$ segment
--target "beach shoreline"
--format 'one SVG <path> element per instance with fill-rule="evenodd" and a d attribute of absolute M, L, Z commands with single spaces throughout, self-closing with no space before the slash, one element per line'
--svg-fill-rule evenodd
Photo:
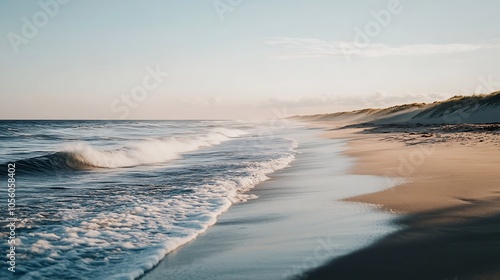
<path fill-rule="evenodd" d="M 259 198 L 233 205 L 229 210 L 219 217 L 217 223 L 193 241 L 172 252 L 156 267 L 144 275 L 140 280 L 184 279 L 297 279 L 310 269 L 319 267 L 330 260 L 356 251 L 399 229 L 391 223 L 395 215 L 381 211 L 371 205 L 342 201 L 354 195 L 379 191 L 386 187 L 384 179 L 378 176 L 348 174 L 348 170 L 352 164 L 352 158 L 340 156 L 345 147 L 345 140 L 332 141 L 321 137 L 322 130 L 301 128 L 287 136 L 298 140 L 298 144 L 296 160 L 288 167 L 271 175 L 271 179 L 260 184 L 248 193 Z"/>
<path fill-rule="evenodd" d="M 356 164 L 351 171 L 355 174 L 366 174 L 384 176 L 390 181 L 403 179 L 403 184 L 380 192 L 348 198 L 347 201 L 380 205 L 385 210 L 402 215 L 395 222 L 403 229 L 364 249 L 338 259 L 323 267 L 311 272 L 308 279 L 500 279 L 500 270 L 496 262 L 500 257 L 498 250 L 500 243 L 500 182 L 496 174 L 500 161 L 500 137 L 497 124 L 489 125 L 426 126 L 410 125 L 377 126 L 363 125 L 340 129 L 331 123 L 325 122 L 316 125 L 323 126 L 327 131 L 323 137 L 348 140 L 348 149 L 343 153 L 356 159 Z"/>

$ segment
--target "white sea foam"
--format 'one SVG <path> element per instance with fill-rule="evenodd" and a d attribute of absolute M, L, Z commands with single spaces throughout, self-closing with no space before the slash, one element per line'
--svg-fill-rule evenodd
<path fill-rule="evenodd" d="M 63 153 L 67 156 L 66 164 L 73 168 L 78 169 L 94 167 L 107 168 L 115 168 L 135 166 L 145 164 L 161 163 L 176 159 L 184 153 L 195 151 L 199 149 L 213 146 L 229 140 L 246 134 L 246 132 L 241 130 L 236 129 L 214 128 L 208 134 L 194 135 L 173 136 L 160 139 L 151 139 L 133 143 L 123 148 L 112 150 L 99 150 L 92 146 L 85 143 L 79 143 L 71 144 L 66 146 Z"/>
<path fill-rule="evenodd" d="M 132 254 L 121 266 L 121 270 L 113 271 L 109 270 L 106 279 L 136 279 L 155 266 L 169 253 L 192 240 L 216 223 L 218 216 L 227 210 L 234 203 L 251 199 L 256 197 L 246 193 L 256 185 L 269 179 L 268 175 L 289 165 L 294 159 L 294 153 L 290 150 L 279 158 L 244 163 L 246 167 L 240 171 L 242 175 L 223 178 L 196 188 L 194 192 L 154 199 L 144 203 L 136 199 L 131 201 L 129 205 L 119 211 L 101 213 L 91 219 L 69 226 L 59 226 L 50 232 L 37 232 L 38 241 L 31 246 L 31 251 L 50 265 L 26 274 L 23 279 L 46 279 L 44 275 L 53 275 L 66 270 L 70 264 L 76 262 L 85 270 L 91 270 L 101 266 L 109 266 L 113 261 L 112 257 L 117 254 Z M 226 133 L 213 133 L 205 139 L 199 139 L 188 147 L 194 147 L 216 143 L 239 134 L 235 132 L 230 136 Z M 110 162 L 94 158 L 95 162 L 107 166 L 114 166 L 118 163 L 129 163 L 129 157 L 120 154 L 118 161 Z M 72 220 L 77 214 L 67 211 L 67 220 Z M 90 255 L 94 256 L 97 252 L 105 252 L 103 257 L 87 257 Z M 98 157 L 108 156 L 97 153 Z"/>
<path fill-rule="evenodd" d="M 268 179 L 268 175 L 287 166 L 294 158 L 295 144 L 289 139 L 282 138 L 280 132 L 262 135 L 258 125 L 249 124 L 184 122 L 157 122 L 153 125 L 139 123 L 124 124 L 117 122 L 100 127 L 98 123 L 76 125 L 71 122 L 51 131 L 51 125 L 43 126 L 28 135 L 43 134 L 50 130 L 59 141 L 38 139 L 36 144 L 24 147 L 32 150 L 27 159 L 16 162 L 28 187 L 23 195 L 33 206 L 23 212 L 16 227 L 25 233 L 15 240 L 19 248 L 15 258 L 24 265 L 19 266 L 21 279 L 135 279 L 154 267 L 165 255 L 192 240 L 216 223 L 218 216 L 225 211 L 234 203 L 256 198 L 249 190 L 259 183 Z M 84 143 L 73 143 L 61 149 L 65 139 L 86 139 Z M 188 155 L 183 159 L 166 167 L 162 164 Z M 105 172 L 99 172 L 94 168 L 110 168 Z M 45 155 L 39 151 L 60 151 Z M 144 168 L 140 166 L 154 164 L 156 168 Z M 71 169 L 85 169 L 89 172 L 75 172 Z M 0 279 L 5 278 L 6 272 L 0 272 Z M 132 167 L 113 171 L 112 168 Z"/>

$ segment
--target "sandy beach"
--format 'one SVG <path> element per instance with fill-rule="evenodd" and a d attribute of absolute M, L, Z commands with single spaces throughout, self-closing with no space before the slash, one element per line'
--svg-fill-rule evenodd
<path fill-rule="evenodd" d="M 500 53 L 500 1 L 326 0 L 249 1 L 235 0 L 186 1 L 88 1 L 38 0 L 34 1 L 0 1 L 0 71 L 0 186 L 0 253 L 0 280 L 496 280 L 500 280 Z"/>
<path fill-rule="evenodd" d="M 500 180 L 497 174 L 500 163 L 500 125 L 356 125 L 341 129 L 331 123 L 325 122 L 320 124 L 328 128 L 325 137 L 349 139 L 349 149 L 344 153 L 357 159 L 352 173 L 385 176 L 389 178 L 403 178 L 406 182 L 393 188 L 376 193 L 349 198 L 348 201 L 381 205 L 385 210 L 401 215 L 396 223 L 405 229 L 388 236 L 369 247 L 338 259 L 310 274 L 309 279 L 500 279 L 500 268 L 498 264 L 500 257 Z"/>
<path fill-rule="evenodd" d="M 186 279 L 249 279 L 294 279 L 302 277 L 303 273 L 326 263 L 333 258 L 337 258 L 363 248 L 380 238 L 396 231 L 400 228 L 390 222 L 397 216 L 367 204 L 347 202 L 343 199 L 364 193 L 376 192 L 386 188 L 386 181 L 379 176 L 348 174 L 348 170 L 352 165 L 352 158 L 340 155 L 345 149 L 345 141 L 321 138 L 322 131 L 315 129 L 308 131 L 301 128 L 288 136 L 298 139 L 297 159 L 289 167 L 272 175 L 271 180 L 262 183 L 249 192 L 259 198 L 234 205 L 231 209 L 219 217 L 217 223 L 196 239 L 170 254 L 154 269 L 145 275 L 141 280 Z"/>

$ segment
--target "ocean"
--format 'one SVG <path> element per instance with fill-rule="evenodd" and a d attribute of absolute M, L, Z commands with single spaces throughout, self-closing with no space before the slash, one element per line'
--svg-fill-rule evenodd
<path fill-rule="evenodd" d="M 235 203 L 255 198 L 244 193 L 257 184 L 268 179 L 268 175 L 289 165 L 294 159 L 295 141 L 281 136 L 277 128 L 270 129 L 267 125 L 244 122 L 213 121 L 1 121 L 0 126 L 2 177 L 6 183 L 7 164 L 15 164 L 17 236 L 16 273 L 12 274 L 6 269 L 0 270 L 0 278 L 19 277 L 23 279 L 135 279 L 154 266 L 168 253 L 195 238 L 216 222 L 217 217 Z M 1 207 L 7 212 L 7 188 L 4 187 Z M 1 242 L 0 249 L 8 253 L 8 242 Z M 6 240 L 8 231 L 2 231 L 2 240 Z M 2 228 L 9 224 L 4 218 Z"/>
<path fill-rule="evenodd" d="M 343 202 L 343 198 L 388 188 L 383 178 L 346 174 L 353 162 L 340 155 L 344 142 L 318 138 L 320 131 L 291 123 L 227 121 L 0 121 L 0 150 L 3 186 L 0 207 L 7 214 L 7 171 L 10 164 L 15 166 L 16 273 L 8 272 L 6 264 L 0 271 L 0 279 L 138 279 L 145 274 L 145 279 L 236 279 L 291 279 L 334 258 L 356 250 L 395 230 L 390 223 L 392 216 L 367 205 Z M 9 217 L 2 214 L 0 249 L 9 254 Z M 315 248 L 327 241 L 332 250 L 319 259 L 315 258 Z"/>

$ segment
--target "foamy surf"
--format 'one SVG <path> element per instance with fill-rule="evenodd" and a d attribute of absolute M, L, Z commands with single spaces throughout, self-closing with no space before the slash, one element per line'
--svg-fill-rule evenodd
<path fill-rule="evenodd" d="M 252 167 L 247 170 L 251 171 L 249 176 L 238 178 L 231 180 L 220 181 L 216 184 L 208 187 L 209 191 L 205 191 L 201 194 L 202 198 L 197 199 L 197 203 L 207 206 L 203 201 L 212 200 L 218 202 L 204 209 L 203 213 L 198 212 L 185 222 L 181 226 L 183 227 L 176 229 L 180 231 L 173 233 L 180 235 L 167 241 L 151 255 L 135 263 L 136 270 L 125 274 L 120 274 L 109 277 L 111 279 L 136 279 L 143 275 L 154 267 L 168 254 L 185 244 L 195 239 L 202 233 L 217 222 L 217 217 L 229 209 L 232 204 L 239 202 L 257 198 L 256 196 L 245 194 L 258 184 L 269 179 L 268 175 L 286 167 L 294 160 L 295 156 L 291 155 L 286 157 L 264 163 L 258 164 L 259 167 Z M 171 216 L 162 213 L 165 206 L 169 207 L 168 202 L 164 202 L 159 205 L 148 205 L 138 209 L 135 214 L 146 213 L 149 215 L 154 215 L 168 220 Z M 189 213 L 193 203 L 194 202 L 190 201 L 183 206 L 183 212 Z M 176 203 L 176 207 L 181 206 Z"/>
<path fill-rule="evenodd" d="M 19 174 L 25 185 L 18 194 L 31 205 L 23 211 L 17 228 L 24 233 L 17 241 L 19 245 L 18 260 L 24 264 L 18 271 L 22 279 L 136 279 L 159 263 L 166 255 L 194 239 L 217 222 L 217 218 L 234 204 L 257 197 L 247 192 L 260 183 L 269 179 L 269 175 L 288 166 L 294 159 L 295 141 L 275 135 L 259 136 L 259 126 L 226 123 L 223 129 L 221 123 L 179 122 L 158 122 L 151 124 L 118 127 L 112 135 L 101 136 L 99 142 L 91 144 L 72 144 L 57 152 L 61 145 L 44 139 L 32 146 L 42 150 L 57 150 L 49 155 L 17 161 Z M 65 139 L 77 139 L 87 130 L 80 127 L 72 129 L 73 123 L 69 122 L 65 128 Z M 93 129 L 102 130 L 114 129 L 122 123 L 103 123 L 99 127 L 91 122 Z M 170 165 L 159 164 L 152 168 L 143 168 L 142 165 L 170 162 L 174 160 L 178 163 Z M 111 143 L 109 139 L 121 139 L 129 137 L 127 143 L 117 148 L 121 141 Z M 29 133 L 30 127 L 19 127 L 19 133 Z M 106 168 L 108 172 L 92 172 L 93 168 Z M 68 170 L 58 176 L 53 176 L 54 171 Z M 90 169 L 91 172 L 74 172 L 75 169 Z M 144 133 L 146 137 L 130 137 Z M 46 131 L 33 131 L 40 134 Z"/>
<path fill-rule="evenodd" d="M 38 241 L 31 245 L 31 251 L 39 257 L 48 261 L 51 265 L 26 274 L 23 279 L 45 279 L 46 275 L 51 275 L 71 268 L 65 266 L 64 262 L 69 259 L 80 264 L 85 269 L 92 269 L 96 261 L 92 256 L 96 250 L 107 257 L 99 261 L 104 264 L 111 262 L 115 254 L 131 253 L 130 258 L 122 260 L 121 269 L 130 268 L 123 273 L 118 273 L 112 270 L 107 272 L 106 279 L 136 279 L 155 266 L 169 253 L 192 240 L 216 223 L 218 216 L 229 209 L 232 204 L 257 197 L 245 193 L 260 183 L 269 179 L 268 175 L 289 165 L 294 159 L 293 154 L 264 162 L 248 163 L 248 167 L 243 170 L 244 176 L 216 180 L 213 184 L 206 184 L 191 193 L 168 198 L 151 200 L 147 203 L 138 202 L 136 197 L 123 197 L 121 202 L 126 202 L 124 207 L 118 212 L 106 213 L 100 213 L 93 218 L 70 226 L 59 226 L 47 231 L 37 233 L 33 235 Z M 71 211 L 63 216 L 64 220 L 74 220 L 79 214 Z M 80 249 L 75 251 L 75 246 Z"/>
<path fill-rule="evenodd" d="M 83 170 L 95 168 L 116 168 L 129 167 L 148 164 L 164 163 L 179 158 L 185 153 L 192 152 L 200 149 L 214 146 L 230 140 L 248 134 L 245 131 L 237 129 L 214 128 L 208 133 L 199 135 L 195 134 L 189 134 L 150 139 L 134 142 L 126 146 L 117 149 L 107 150 L 99 149 L 87 143 L 81 142 L 66 144 L 62 151 L 40 157 L 23 160 L 18 163 L 25 170 L 46 172 L 61 169 L 66 169 Z"/>

